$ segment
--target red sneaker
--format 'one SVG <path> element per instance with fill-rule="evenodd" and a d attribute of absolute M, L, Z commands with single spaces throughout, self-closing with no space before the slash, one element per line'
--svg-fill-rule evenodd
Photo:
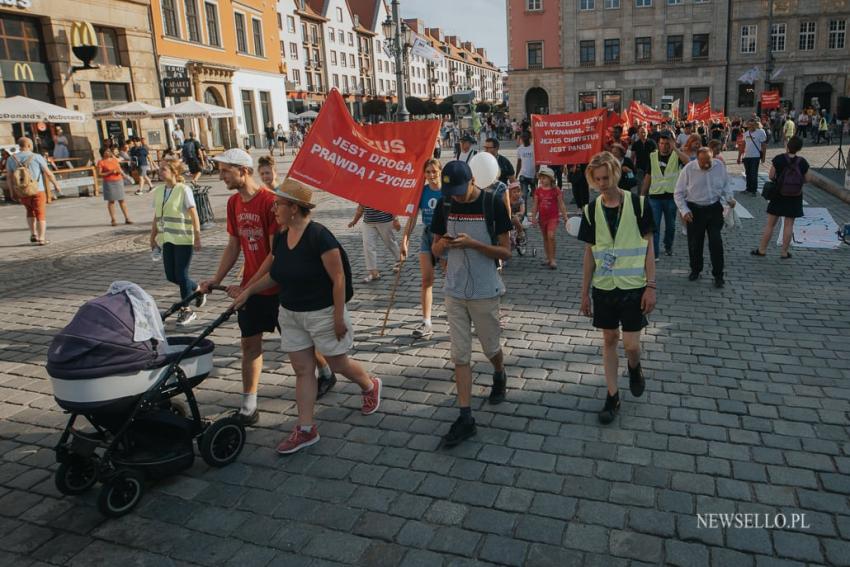
<path fill-rule="evenodd" d="M 305 432 L 301 430 L 300 426 L 297 426 L 288 438 L 280 442 L 276 449 L 279 454 L 291 454 L 318 442 L 320 438 L 316 425 L 312 425 L 310 430 Z"/>
<path fill-rule="evenodd" d="M 362 393 L 362 415 L 369 415 L 379 410 L 382 385 L 382 383 L 380 379 L 376 377 L 370 377 L 373 387 L 369 392 Z"/>

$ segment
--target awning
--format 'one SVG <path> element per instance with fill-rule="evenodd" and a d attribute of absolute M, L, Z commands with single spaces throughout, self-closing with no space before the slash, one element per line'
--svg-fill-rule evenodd
<path fill-rule="evenodd" d="M 23 122 L 82 122 L 86 121 L 86 116 L 82 113 L 66 109 L 62 107 L 41 101 L 21 96 L 15 96 L 0 101 L 0 122 L 18 123 Z"/>
<path fill-rule="evenodd" d="M 103 109 L 94 112 L 93 117 L 99 119 L 135 119 L 146 118 L 152 115 L 152 113 L 163 109 L 137 101 L 134 101 Z"/>
<path fill-rule="evenodd" d="M 228 108 L 200 102 L 193 100 L 189 100 L 161 109 L 157 109 L 151 113 L 151 117 L 162 118 L 226 118 L 234 116 L 234 111 Z"/>

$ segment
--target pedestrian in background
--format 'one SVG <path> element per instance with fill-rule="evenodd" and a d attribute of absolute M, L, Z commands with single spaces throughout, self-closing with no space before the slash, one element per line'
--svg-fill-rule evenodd
<path fill-rule="evenodd" d="M 773 158 L 769 176 L 777 185 L 777 189 L 774 195 L 770 200 L 767 209 L 767 219 L 758 248 L 752 250 L 751 254 L 755 256 L 765 256 L 772 235 L 779 218 L 783 218 L 783 231 L 780 258 L 785 259 L 792 258 L 789 249 L 792 238 L 795 219 L 804 216 L 803 203 L 803 184 L 808 181 L 809 163 L 802 157 L 796 155 L 803 148 L 803 140 L 796 136 L 789 139 L 786 145 L 786 152 Z"/>
<path fill-rule="evenodd" d="M 6 184 L 9 195 L 25 206 L 27 223 L 31 234 L 30 239 L 31 243 L 43 246 L 50 244 L 46 237 L 46 205 L 53 200 L 45 185 L 50 182 L 56 191 L 60 190 L 55 178 L 47 163 L 42 156 L 33 152 L 33 141 L 27 137 L 20 137 L 17 141 L 19 152 L 10 155 L 6 162 Z M 24 182 L 28 181 L 30 186 L 28 190 L 32 194 L 28 196 L 23 193 L 28 188 L 18 184 L 18 180 Z M 23 167 L 29 172 L 15 175 L 17 169 Z"/>
<path fill-rule="evenodd" d="M 362 228 L 362 239 L 366 266 L 368 273 L 362 282 L 367 283 L 380 279 L 381 275 L 378 265 L 377 241 L 381 239 L 394 260 L 393 272 L 398 271 L 401 254 L 401 250 L 395 234 L 401 227 L 399 222 L 395 215 L 369 207 L 363 205 L 359 205 L 352 220 L 347 226 L 352 229 L 362 218 L 364 222 Z"/>
<path fill-rule="evenodd" d="M 767 136 L 763 129 L 758 127 L 756 120 L 752 119 L 747 122 L 747 130 L 743 132 L 743 161 L 746 177 L 746 191 L 754 196 L 757 192 L 758 182 L 758 173 L 759 163 L 764 163 L 766 158 L 767 140 Z M 741 160 L 741 156 L 739 154 L 739 164 Z"/>
<path fill-rule="evenodd" d="M 104 149 L 101 154 L 102 158 L 97 164 L 97 170 L 98 174 L 102 180 L 102 188 L 103 198 L 107 203 L 107 207 L 112 226 L 117 226 L 117 222 L 115 214 L 115 203 L 117 200 L 125 220 L 125 224 L 134 224 L 130 219 L 125 201 L 124 180 L 124 175 L 119 161 L 109 149 Z"/>
<path fill-rule="evenodd" d="M 159 178 L 165 183 L 154 190 L 154 213 L 150 236 L 150 245 L 152 250 L 160 250 L 166 279 L 179 286 L 181 299 L 185 300 L 197 290 L 199 286 L 189 277 L 189 267 L 194 253 L 201 251 L 201 239 L 200 224 L 192 189 L 184 183 L 182 162 L 175 160 L 162 160 L 158 172 Z M 176 324 L 183 327 L 198 317 L 191 308 L 187 306 L 180 310 Z M 195 299 L 195 306 L 199 308 L 205 304 L 206 296 L 202 294 Z"/>
<path fill-rule="evenodd" d="M 698 150 L 697 160 L 684 166 L 677 180 L 674 196 L 675 202 L 684 222 L 687 226 L 687 233 L 690 268 L 689 280 L 694 281 L 698 279 L 703 268 L 703 258 L 705 239 L 707 233 L 715 288 L 724 288 L 724 252 L 721 232 L 724 225 L 723 208 L 724 204 L 732 207 L 736 205 L 729 183 L 725 164 L 713 158 L 709 148 L 703 147 Z"/>

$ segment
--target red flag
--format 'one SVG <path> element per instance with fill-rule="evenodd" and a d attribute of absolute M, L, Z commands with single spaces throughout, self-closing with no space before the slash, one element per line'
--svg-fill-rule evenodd
<path fill-rule="evenodd" d="M 367 126 L 361 126 L 352 119 L 338 91 L 333 89 L 308 134 L 288 174 L 292 178 L 314 189 L 319 189 L 376 209 L 398 215 L 409 215 L 414 212 L 420 197 L 424 179 L 423 164 L 432 155 L 435 140 L 440 127 L 440 120 L 405 122 L 393 122 Z"/>
<path fill-rule="evenodd" d="M 780 93 L 777 89 L 773 91 L 765 91 L 761 93 L 760 98 L 761 105 L 762 109 L 780 108 Z"/>
<path fill-rule="evenodd" d="M 722 122 L 725 120 L 724 111 L 722 108 L 721 110 L 716 112 L 712 111 L 710 115 L 711 120 L 715 120 L 716 119 Z"/>
<path fill-rule="evenodd" d="M 695 112 L 695 103 L 691 102 L 689 104 L 688 102 L 688 106 L 687 121 L 691 121 L 695 120 L 694 116 Z"/>
<path fill-rule="evenodd" d="M 531 119 L 535 160 L 536 164 L 557 165 L 588 163 L 593 155 L 601 151 L 606 128 L 607 109 L 603 108 L 579 113 L 542 115 L 532 114 Z"/>
<path fill-rule="evenodd" d="M 631 101 L 629 108 L 629 113 L 632 119 L 637 121 L 658 124 L 666 122 L 666 119 L 661 112 L 638 101 Z"/>
<path fill-rule="evenodd" d="M 694 104 L 693 120 L 697 120 L 706 121 L 710 120 L 711 116 L 711 107 L 710 98 L 708 98 L 703 101 Z"/>

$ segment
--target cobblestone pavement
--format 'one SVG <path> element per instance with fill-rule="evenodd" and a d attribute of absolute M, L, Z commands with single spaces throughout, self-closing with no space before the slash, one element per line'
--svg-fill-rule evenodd
<path fill-rule="evenodd" d="M 644 338 L 644 366 L 649 377 L 645 397 L 633 401 L 626 390 L 622 413 L 611 426 L 599 426 L 596 415 L 604 400 L 600 336 L 578 312 L 581 244 L 562 233 L 558 240 L 559 272 L 540 269 L 537 258 L 514 258 L 504 273 L 509 292 L 504 300 L 508 402 L 493 408 L 485 402 L 490 370 L 480 352 L 475 357 L 474 411 L 480 426 L 478 436 L 452 450 L 438 449 L 439 438 L 456 415 L 441 292 L 436 292 L 435 339 L 417 343 L 408 336 L 418 317 L 418 268 L 408 261 L 386 335 L 379 336 L 391 278 L 357 287 L 352 307 L 356 330 L 356 358 L 385 380 L 384 401 L 377 415 L 360 416 L 356 388 L 343 381 L 318 404 L 321 443 L 290 457 L 277 457 L 273 446 L 294 424 L 294 378 L 273 338 L 268 338 L 259 404 L 262 416 L 237 464 L 211 470 L 199 458 L 188 472 L 150 487 L 137 511 L 119 520 L 105 521 L 95 509 L 97 490 L 80 497 L 61 497 L 53 485 L 54 445 L 66 418 L 55 406 L 44 366 L 47 344 L 83 302 L 101 294 L 113 279 L 138 281 L 165 306 L 177 296 L 146 252 L 144 226 L 127 231 L 95 231 L 79 241 L 70 237 L 45 249 L 11 246 L 16 224 L 0 222 L 6 243 L 0 271 L 0 565 L 265 565 L 302 566 L 359 565 L 415 566 L 518 565 L 541 566 L 600 565 L 762 566 L 850 564 L 850 342 L 849 248 L 827 251 L 796 249 L 792 261 L 780 261 L 773 246 L 767 258 L 750 257 L 765 216 L 761 198 L 741 196 L 741 201 L 756 217 L 726 235 L 727 287 L 716 291 L 707 277 L 688 283 L 686 241 L 677 234 L 674 256 L 658 263 L 659 304 Z M 235 323 L 216 331 L 215 371 L 197 390 L 205 414 L 214 414 L 239 406 L 239 347 Z M 696 514 L 699 513 L 805 514 L 805 530 L 700 528 Z M 345 228 L 354 207 L 324 194 L 315 217 L 333 230 L 350 253 L 356 277 L 364 274 L 359 232 Z M 205 248 L 193 264 L 194 276 L 212 274 L 225 238 L 221 224 L 204 236 Z M 850 220 L 850 207 L 815 188 L 805 194 L 811 205 L 828 207 L 838 223 Z M 228 305 L 221 297 L 212 297 L 192 332 L 198 331 Z M 219 209 L 227 192 L 216 185 L 215 201 Z M 98 202 L 91 215 L 106 215 Z"/>

